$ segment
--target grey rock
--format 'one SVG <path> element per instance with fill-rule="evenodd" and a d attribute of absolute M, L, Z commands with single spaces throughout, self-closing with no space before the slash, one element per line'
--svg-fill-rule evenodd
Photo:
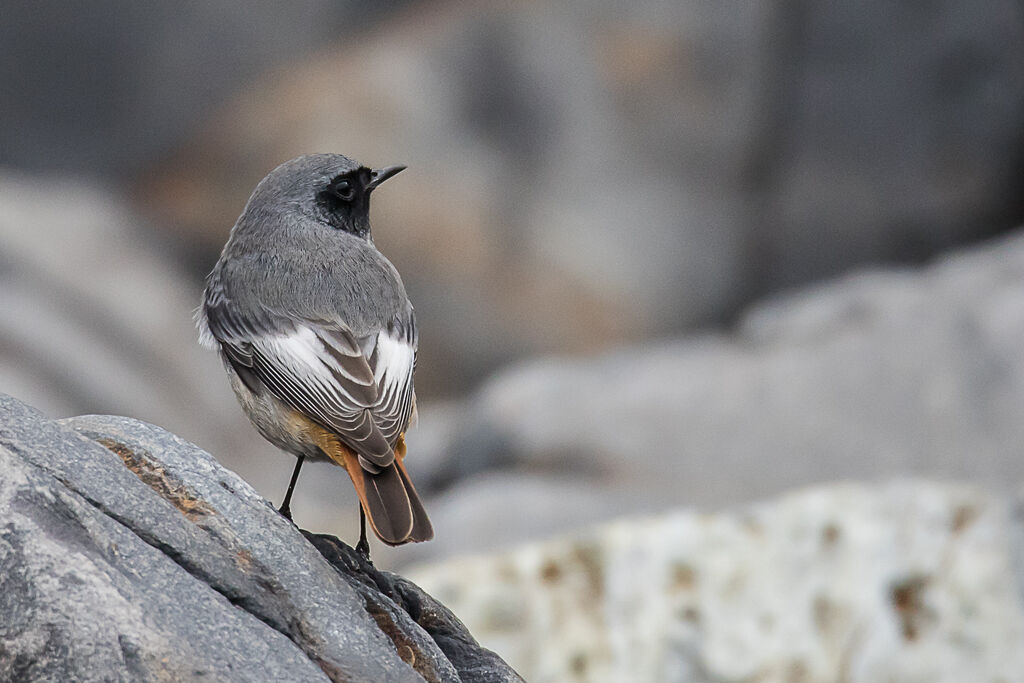
<path fill-rule="evenodd" d="M 495 680 L 518 680 L 514 673 L 492 653 L 482 650 L 451 613 L 401 577 L 377 570 L 335 538 L 310 536 L 311 543 L 237 475 L 221 467 L 210 455 L 162 429 L 127 418 L 89 415 L 55 422 L 9 396 L 0 396 L 0 595 L 0 679 L 189 680 L 206 675 L 213 680 L 472 680 L 476 674 Z"/>
<path fill-rule="evenodd" d="M 367 608 L 376 618 L 405 625 L 411 618 L 431 640 L 423 640 L 421 631 L 409 628 L 410 634 L 403 636 L 415 642 L 420 649 L 430 646 L 432 640 L 456 669 L 461 679 L 467 681 L 521 680 L 495 653 L 480 646 L 452 611 L 406 579 L 394 573 L 378 571 L 350 547 L 333 536 L 303 532 L 307 538 L 333 566 L 354 579 L 354 585 L 367 598 Z M 410 646 L 396 638 L 396 645 L 400 648 Z M 390 600 L 380 600 L 380 594 L 387 596 Z"/>
<path fill-rule="evenodd" d="M 439 486 L 430 508 L 438 528 L 447 530 L 432 548 L 412 551 L 448 553 L 497 548 L 511 540 L 531 538 L 631 512 L 651 512 L 680 505 L 723 506 L 765 497 L 796 487 L 839 479 L 870 480 L 905 475 L 973 482 L 1003 493 L 1024 481 L 1024 422 L 1019 411 L 1024 401 L 1024 234 L 1018 233 L 917 269 L 869 271 L 775 299 L 751 309 L 731 335 L 708 335 L 634 347 L 590 358 L 552 358 L 520 364 L 494 378 L 452 415 L 453 426 L 433 432 L 449 436 L 421 444 L 438 452 L 407 460 L 415 476 Z M 517 511 L 511 515 L 479 513 L 479 509 Z M 414 430 L 410 435 L 410 453 L 418 453 Z"/>

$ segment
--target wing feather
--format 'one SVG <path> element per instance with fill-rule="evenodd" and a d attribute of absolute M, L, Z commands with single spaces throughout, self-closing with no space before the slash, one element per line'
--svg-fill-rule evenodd
<path fill-rule="evenodd" d="M 342 325 L 323 321 L 291 320 L 268 316 L 264 320 L 242 319 L 220 300 L 208 301 L 204 308 L 206 328 L 247 385 L 257 378 L 279 399 L 332 430 L 359 455 L 360 464 L 371 472 L 389 466 L 394 458 L 393 450 L 401 433 L 407 428 L 414 404 L 413 376 L 418 338 L 412 314 L 406 324 L 394 324 L 374 335 L 358 339 Z"/>
<path fill-rule="evenodd" d="M 395 443 L 408 424 L 412 401 L 413 379 L 416 351 L 414 344 L 405 334 L 395 335 L 396 330 L 392 329 L 379 332 L 373 360 L 374 374 L 379 394 L 377 403 L 374 409 L 375 421 L 389 443 Z"/>

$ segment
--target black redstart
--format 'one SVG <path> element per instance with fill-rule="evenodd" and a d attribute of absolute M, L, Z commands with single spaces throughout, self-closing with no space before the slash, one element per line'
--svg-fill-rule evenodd
<path fill-rule="evenodd" d="M 383 542 L 393 545 L 432 539 L 433 529 L 403 464 L 405 449 L 404 434 L 415 411 L 413 377 L 418 339 L 414 313 L 397 270 L 373 245 L 369 221 L 369 196 L 382 182 L 406 168 L 398 165 L 373 171 L 339 154 L 316 154 L 296 158 L 277 167 L 257 185 L 208 278 L 198 319 L 201 343 L 220 352 L 236 396 L 256 429 L 270 442 L 298 458 L 280 511 L 290 519 L 290 499 L 304 459 L 332 461 L 348 470 L 361 504 L 359 551 L 368 556 L 364 518 Z"/>

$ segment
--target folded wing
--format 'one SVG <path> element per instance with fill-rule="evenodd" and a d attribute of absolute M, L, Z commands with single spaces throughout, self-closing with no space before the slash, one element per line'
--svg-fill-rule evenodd
<path fill-rule="evenodd" d="M 363 467 L 374 473 L 394 461 L 394 446 L 409 422 L 414 404 L 413 381 L 417 340 L 414 320 L 411 315 L 405 324 L 394 323 L 375 335 L 357 338 L 340 324 L 323 321 L 270 320 L 241 322 L 233 319 L 224 307 L 208 305 L 206 311 L 209 330 L 241 377 L 247 383 L 257 379 L 279 399 L 332 431 L 357 454 Z"/>

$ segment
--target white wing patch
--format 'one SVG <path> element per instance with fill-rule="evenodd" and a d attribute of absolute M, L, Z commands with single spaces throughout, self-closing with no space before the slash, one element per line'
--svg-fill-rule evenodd
<path fill-rule="evenodd" d="M 414 403 L 412 376 L 415 364 L 415 335 L 406 333 L 398 339 L 384 331 L 366 338 L 355 338 L 342 327 L 322 327 L 309 323 L 272 333 L 255 334 L 243 340 L 222 341 L 226 357 L 255 375 L 281 400 L 333 430 L 364 459 L 376 467 L 388 466 L 393 459 L 393 450 L 400 434 L 408 427 Z"/>
<path fill-rule="evenodd" d="M 261 344 L 273 350 L 274 356 L 288 363 L 293 370 L 317 373 L 317 367 L 330 361 L 317 351 L 322 350 L 323 346 L 311 328 L 304 326 L 298 326 L 293 333 L 282 335 L 269 336 L 260 340 Z"/>
<path fill-rule="evenodd" d="M 386 331 L 382 331 L 378 334 L 376 347 L 377 361 L 374 370 L 374 378 L 382 394 L 390 393 L 396 385 L 401 388 L 412 374 L 415 355 L 415 349 L 406 341 L 393 338 Z"/>
<path fill-rule="evenodd" d="M 336 379 L 338 375 L 362 387 L 370 387 L 369 375 L 361 380 L 339 362 L 336 355 L 359 356 L 360 352 L 348 345 L 333 343 L 317 334 L 312 328 L 298 325 L 292 333 L 268 336 L 259 339 L 255 344 L 268 356 L 285 367 L 287 376 L 298 379 L 310 392 L 318 395 L 324 400 L 318 404 L 325 407 L 332 407 L 339 416 L 351 417 L 367 407 L 371 407 L 372 403 L 350 391 Z M 337 410 L 342 406 L 348 406 L 348 410 Z"/>
<path fill-rule="evenodd" d="M 384 330 L 378 334 L 374 357 L 374 378 L 378 388 L 378 401 L 373 410 L 378 426 L 390 443 L 394 443 L 400 433 L 406 429 L 410 420 L 413 404 L 412 379 L 414 368 L 416 351 L 414 346 L 404 339 L 397 339 L 391 336 Z"/>

